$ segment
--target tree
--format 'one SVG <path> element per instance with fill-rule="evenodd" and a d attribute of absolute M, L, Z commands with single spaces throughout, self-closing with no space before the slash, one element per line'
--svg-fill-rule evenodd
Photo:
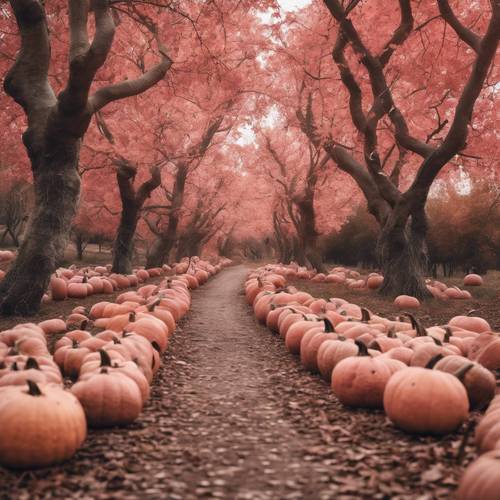
<path fill-rule="evenodd" d="M 114 242 L 112 271 L 117 273 L 128 274 L 132 273 L 133 240 L 142 207 L 146 201 L 151 195 L 152 191 L 161 185 L 161 171 L 159 165 L 153 165 L 150 169 L 150 178 L 141 184 L 137 190 L 134 187 L 134 181 L 137 174 L 137 167 L 123 157 L 116 160 L 117 170 L 116 176 L 119 188 L 122 207 L 120 221 Z"/>
<path fill-rule="evenodd" d="M 21 37 L 21 49 L 4 82 L 5 91 L 21 106 L 28 119 L 28 126 L 23 138 L 31 163 L 34 181 L 35 206 L 25 238 L 15 262 L 0 286 L 1 304 L 0 309 L 3 314 L 30 314 L 38 310 L 42 296 L 46 289 L 49 279 L 65 249 L 71 222 L 76 210 L 80 188 L 78 169 L 79 153 L 82 139 L 89 126 L 92 116 L 111 102 L 146 91 L 162 79 L 172 64 L 153 24 L 147 25 L 159 48 L 160 62 L 136 79 L 102 87 L 91 94 L 91 88 L 98 71 L 105 63 L 110 53 L 116 28 L 111 3 L 107 0 L 91 0 L 90 7 L 95 23 L 94 37 L 90 43 L 88 29 L 89 3 L 84 0 L 70 0 L 68 4 L 69 32 L 69 76 L 64 90 L 56 95 L 49 80 L 49 65 L 51 60 L 50 35 L 45 5 L 39 0 L 10 0 Z"/>
<path fill-rule="evenodd" d="M 327 155 L 321 155 L 321 150 L 316 150 L 311 143 L 304 147 L 296 146 L 301 144 L 292 135 L 292 144 L 296 147 L 296 151 L 287 151 L 285 161 L 276 148 L 268 135 L 264 135 L 265 149 L 272 163 L 279 167 L 276 173 L 269 167 L 266 172 L 276 184 L 281 193 L 281 200 L 277 203 L 287 208 L 285 217 L 282 209 L 280 214 L 275 210 L 273 214 L 273 223 L 280 253 L 288 260 L 288 255 L 290 247 L 294 248 L 293 255 L 300 265 L 305 265 L 309 264 L 319 272 L 327 272 L 318 249 L 318 233 L 316 221 L 315 199 L 318 189 L 318 185 L 324 175 L 326 166 L 329 160 Z M 295 244 L 290 244 L 281 224 L 286 221 L 286 215 L 293 226 L 296 234 Z M 280 134 L 283 138 L 287 134 Z"/>
<path fill-rule="evenodd" d="M 151 232 L 156 236 L 148 255 L 146 265 L 148 267 L 157 267 L 162 265 L 168 257 L 178 237 L 178 229 L 184 204 L 186 182 L 189 176 L 201 163 L 216 134 L 229 129 L 222 126 L 225 114 L 218 114 L 210 119 L 199 141 L 189 146 L 185 153 L 177 154 L 175 160 L 171 159 L 172 154 L 160 147 L 165 160 L 174 165 L 175 169 L 173 184 L 170 190 L 164 186 L 162 188 L 166 203 L 149 207 L 149 214 L 145 215 L 145 219 Z M 226 107 L 231 105 L 226 103 Z"/>
<path fill-rule="evenodd" d="M 337 24 L 337 34 L 333 50 L 333 58 L 348 96 L 351 119 L 362 140 L 363 156 L 361 160 L 331 132 L 318 129 L 314 116 L 313 91 L 304 83 L 301 91 L 305 96 L 305 102 L 297 116 L 304 132 L 316 147 L 322 147 L 339 167 L 353 177 L 367 199 L 369 209 L 382 227 L 377 247 L 378 258 L 384 275 L 384 282 L 381 288 L 383 294 L 408 294 L 420 297 L 428 296 L 423 277 L 426 269 L 426 250 L 425 243 L 427 228 L 425 205 L 432 184 L 445 165 L 465 149 L 473 111 L 493 63 L 500 36 L 500 3 L 491 1 L 491 15 L 483 37 L 462 24 L 446 0 L 437 0 L 440 18 L 450 27 L 474 55 L 471 71 L 463 88 L 458 94 L 455 107 L 448 103 L 448 109 L 454 111 L 453 119 L 443 121 L 437 112 L 439 122 L 435 130 L 428 133 L 427 140 L 420 139 L 412 133 L 404 113 L 396 101 L 389 72 L 391 57 L 404 46 L 415 29 L 411 0 L 399 0 L 400 22 L 377 53 L 370 49 L 359 29 L 354 24 L 349 15 L 358 7 L 359 1 L 350 2 L 346 8 L 339 0 L 324 0 L 324 4 Z M 409 152 L 421 158 L 414 180 L 405 192 L 399 187 L 399 174 Z M 379 137 L 382 124 L 385 132 L 390 131 L 395 141 L 386 154 L 381 155 Z M 360 76 L 354 73 L 352 58 L 347 53 L 348 48 L 352 48 L 353 56 L 358 58 L 367 75 L 369 84 L 364 85 Z M 391 172 L 386 173 L 387 161 L 394 151 L 400 152 Z M 437 145 L 430 144 L 431 139 L 442 132 L 446 133 Z M 322 79 L 313 74 L 308 78 L 316 84 Z M 372 93 L 369 106 L 365 110 L 368 93 Z M 389 120 L 388 124 L 382 123 L 385 118 Z"/>

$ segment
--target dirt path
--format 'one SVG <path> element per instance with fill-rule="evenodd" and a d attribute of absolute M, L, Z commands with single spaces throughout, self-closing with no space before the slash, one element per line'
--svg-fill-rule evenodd
<path fill-rule="evenodd" d="M 163 498 L 176 499 L 213 498 L 244 499 L 406 498 L 449 498 L 463 465 L 456 465 L 455 457 L 462 437 L 458 434 L 439 441 L 428 438 L 410 438 L 394 429 L 380 412 L 346 411 L 336 400 L 325 383 L 303 371 L 296 359 L 287 353 L 281 341 L 256 323 L 241 291 L 247 268 L 239 266 L 224 271 L 194 293 L 192 309 L 181 330 L 175 335 L 153 390 L 152 398 L 138 422 L 129 428 L 91 432 L 85 446 L 74 459 L 63 466 L 24 474 L 0 470 L 0 498 Z"/>

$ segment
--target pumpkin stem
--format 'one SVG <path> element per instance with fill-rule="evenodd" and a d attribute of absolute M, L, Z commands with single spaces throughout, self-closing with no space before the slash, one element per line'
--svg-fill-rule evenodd
<path fill-rule="evenodd" d="M 355 344 L 357 345 L 359 350 L 358 352 L 358 356 L 369 356 L 369 353 L 366 345 L 362 342 L 358 340 L 355 340 Z"/>
<path fill-rule="evenodd" d="M 273 303 L 271 303 L 270 306 L 270 310 L 273 311 L 278 307 Z"/>
<path fill-rule="evenodd" d="M 129 322 L 135 322 L 135 319 L 136 315 L 134 311 L 133 311 L 129 313 Z"/>
<path fill-rule="evenodd" d="M 409 318 L 413 329 L 416 330 L 418 329 L 418 323 L 414 315 L 410 313 L 406 312 L 402 313 L 402 316 L 405 316 Z"/>
<path fill-rule="evenodd" d="M 35 369 L 40 370 L 39 364 L 38 363 L 35 358 L 31 357 L 29 357 L 26 362 L 25 366 L 25 370 L 28 369 Z"/>
<path fill-rule="evenodd" d="M 103 374 L 107 374 L 109 373 L 108 368 L 109 367 L 104 367 L 100 369 L 100 373 Z"/>
<path fill-rule="evenodd" d="M 31 380 L 27 380 L 28 388 L 28 394 L 32 396 L 41 396 L 42 394 L 38 386 L 35 382 Z"/>
<path fill-rule="evenodd" d="M 434 367 L 438 362 L 439 361 L 444 358 L 443 354 L 439 353 L 431 358 L 427 364 L 426 363 L 425 368 L 429 369 L 433 369 Z"/>
<path fill-rule="evenodd" d="M 17 362 L 16 360 L 11 366 L 10 369 L 13 371 L 18 371 L 19 369 Z"/>
<path fill-rule="evenodd" d="M 449 342 L 451 336 L 453 336 L 453 333 L 450 327 L 447 326 L 443 329 L 445 329 L 444 342 Z"/>
<path fill-rule="evenodd" d="M 337 340 L 344 341 L 346 340 L 346 337 L 341 335 L 339 335 L 337 339 Z"/>
<path fill-rule="evenodd" d="M 335 333 L 335 329 L 333 323 L 327 318 L 323 318 L 324 325 L 324 329 L 326 333 Z"/>
<path fill-rule="evenodd" d="M 157 298 L 156 300 L 147 305 L 147 308 L 149 312 L 153 312 L 157 305 L 159 305 L 161 301 L 161 299 Z"/>
<path fill-rule="evenodd" d="M 367 322 L 371 320 L 371 315 L 369 311 L 365 308 L 361 308 L 361 315 L 362 313 L 361 321 L 363 322 Z"/>
<path fill-rule="evenodd" d="M 112 364 L 112 362 L 108 352 L 102 349 L 99 349 L 100 359 L 101 363 L 100 366 L 103 367 L 110 367 Z"/>
<path fill-rule="evenodd" d="M 79 346 L 79 344 L 77 340 L 73 339 L 72 340 L 72 348 L 78 348 Z"/>
<path fill-rule="evenodd" d="M 474 367 L 474 363 L 470 363 L 466 365 L 465 365 L 452 374 L 461 381 L 463 382 L 463 379 L 467 373 L 469 371 Z"/>
<path fill-rule="evenodd" d="M 415 316 L 414 316 L 410 313 L 405 313 L 405 315 L 409 317 L 412 323 L 412 327 L 416 330 L 416 336 L 418 337 L 427 336 L 427 332 L 426 330 L 421 323 L 417 320 Z"/>
<path fill-rule="evenodd" d="M 471 316 L 479 311 L 478 309 L 473 309 L 469 311 L 466 314 L 466 316 Z"/>
<path fill-rule="evenodd" d="M 86 330 L 87 326 L 89 326 L 89 321 L 90 320 L 86 319 L 82 321 L 80 325 L 80 329 L 82 330 Z"/>
<path fill-rule="evenodd" d="M 396 331 L 394 326 L 391 326 L 387 334 L 387 337 L 390 338 L 397 338 Z"/>

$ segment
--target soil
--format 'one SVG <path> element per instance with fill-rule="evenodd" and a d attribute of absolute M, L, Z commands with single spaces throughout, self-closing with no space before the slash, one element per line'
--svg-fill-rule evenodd
<path fill-rule="evenodd" d="M 443 438 L 413 437 L 396 430 L 381 411 L 346 410 L 336 399 L 325 382 L 303 370 L 298 360 L 287 352 L 281 340 L 256 322 L 242 292 L 248 267 L 238 266 L 223 271 L 194 293 L 192 308 L 174 336 L 152 390 L 152 397 L 137 422 L 127 428 L 90 431 L 84 446 L 73 459 L 60 466 L 29 472 L 17 472 L 0 469 L 0 499 L 55 498 L 166 498 L 171 499 L 220 498 L 236 500 L 362 498 L 372 499 L 451 498 L 464 467 L 476 455 L 472 444 L 464 444 L 464 438 L 476 419 L 476 415 L 457 432 Z"/>

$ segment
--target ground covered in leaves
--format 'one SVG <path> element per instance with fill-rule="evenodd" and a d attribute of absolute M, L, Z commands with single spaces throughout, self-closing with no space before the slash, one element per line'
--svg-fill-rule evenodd
<path fill-rule="evenodd" d="M 30 472 L 13 472 L 0 468 L 0 498 L 164 498 L 175 499 L 216 498 L 240 499 L 413 498 L 450 498 L 463 468 L 474 456 L 474 448 L 463 443 L 464 429 L 444 438 L 419 438 L 409 436 L 395 429 L 381 412 L 347 410 L 340 405 L 325 382 L 303 370 L 298 360 L 287 352 L 281 339 L 256 323 L 242 293 L 244 278 L 249 268 L 238 266 L 223 271 L 194 293 L 192 309 L 174 336 L 152 391 L 152 397 L 138 421 L 128 428 L 91 431 L 83 447 L 72 460 L 58 467 Z"/>

